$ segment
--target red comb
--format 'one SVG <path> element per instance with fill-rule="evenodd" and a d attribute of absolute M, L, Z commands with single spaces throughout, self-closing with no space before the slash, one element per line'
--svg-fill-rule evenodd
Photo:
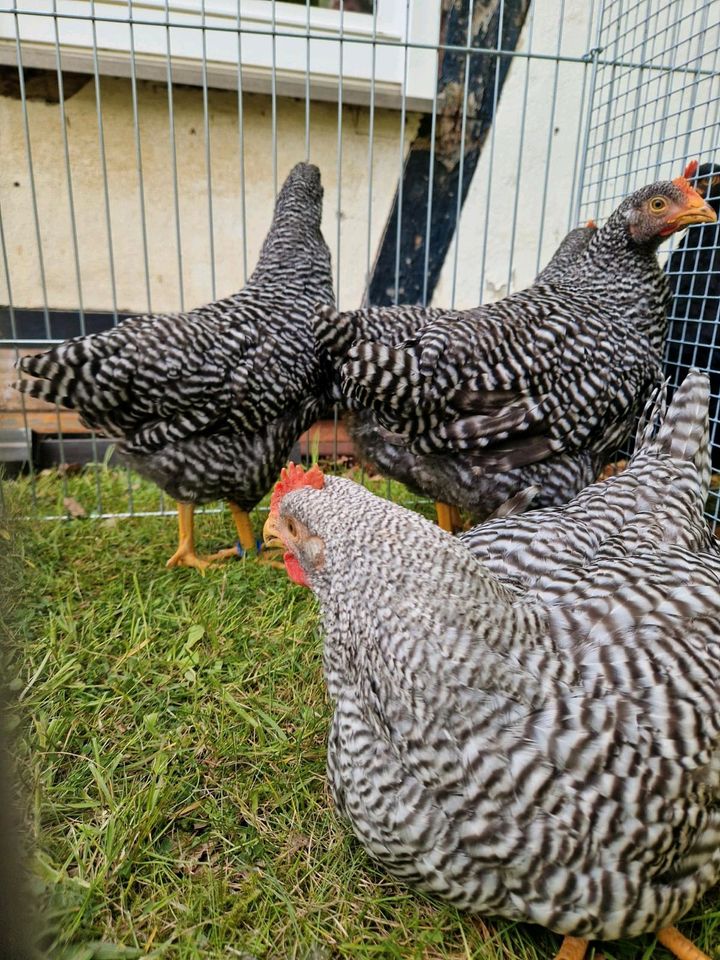
<path fill-rule="evenodd" d="M 586 226 L 588 228 L 595 230 L 597 229 L 597 225 L 595 221 L 591 219 L 587 221 Z"/>
<path fill-rule="evenodd" d="M 275 514 L 278 510 L 282 499 L 288 492 L 307 486 L 316 489 L 323 489 L 325 478 L 320 468 L 315 463 L 306 473 L 303 467 L 290 462 L 287 467 L 282 469 L 280 478 L 276 484 L 271 496 L 270 507 L 270 512 Z"/>
<path fill-rule="evenodd" d="M 680 191 L 688 196 L 699 196 L 693 186 L 692 186 L 684 176 L 675 178 L 672 182 Z"/>
<path fill-rule="evenodd" d="M 683 176 L 686 180 L 690 180 L 696 175 L 699 165 L 699 161 L 696 159 L 688 162 L 684 171 Z"/>

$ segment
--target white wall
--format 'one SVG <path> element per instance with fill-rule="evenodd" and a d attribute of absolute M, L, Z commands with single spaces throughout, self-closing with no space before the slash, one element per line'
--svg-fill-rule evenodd
<path fill-rule="evenodd" d="M 514 57 L 504 84 L 493 133 L 488 134 L 461 216 L 460 230 L 451 247 L 433 301 L 437 305 L 475 306 L 479 302 L 499 299 L 513 289 L 521 289 L 535 277 L 539 244 L 541 266 L 550 256 L 568 230 L 578 138 L 582 136 L 582 85 L 586 64 L 523 59 Z M 592 3 L 566 2 L 564 21 L 560 21 L 561 4 L 556 0 L 533 0 L 517 49 L 545 55 L 555 54 L 559 47 L 564 56 L 581 57 L 587 52 Z M 555 110 L 552 100 L 557 75 Z"/>
<path fill-rule="evenodd" d="M 225 296 L 243 285 L 243 238 L 245 232 L 248 266 L 251 270 L 271 219 L 273 206 L 271 97 L 250 93 L 243 97 L 246 201 L 246 232 L 242 220 L 237 95 L 230 91 L 209 91 L 216 295 Z M 147 311 L 147 301 L 130 81 L 105 77 L 100 85 L 118 310 Z M 111 310 L 113 301 L 94 85 L 93 80 L 65 103 L 84 308 Z M 167 91 L 164 85 L 141 81 L 138 87 L 152 310 L 167 311 L 180 309 L 180 297 Z M 30 101 L 28 113 L 48 305 L 52 308 L 77 308 L 78 296 L 59 105 Z M 212 300 L 202 90 L 176 86 L 174 93 L 184 304 L 189 307 Z M 0 197 L 14 303 L 21 308 L 44 306 L 20 100 L 0 96 L 0 137 L 3 159 L 0 169 Z M 340 302 L 349 307 L 359 304 L 365 286 L 369 186 L 368 165 L 369 109 L 345 106 L 342 121 Z M 393 200 L 400 164 L 400 112 L 375 110 L 372 187 L 371 253 L 376 248 Z M 337 176 L 338 105 L 312 102 L 310 159 L 321 167 L 325 191 L 323 230 L 337 268 L 338 181 Z M 277 168 L 279 185 L 294 163 L 305 158 L 305 104 L 295 99 L 277 98 Z M 404 143 L 406 148 L 417 128 L 418 115 L 406 116 Z M 4 275 L 0 268 L 0 303 L 9 301 Z"/>

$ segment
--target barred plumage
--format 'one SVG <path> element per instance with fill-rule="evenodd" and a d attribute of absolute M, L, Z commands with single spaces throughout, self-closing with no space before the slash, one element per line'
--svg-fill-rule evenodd
<path fill-rule="evenodd" d="M 406 305 L 342 312 L 328 306 L 318 311 L 313 319 L 318 340 L 330 355 L 336 371 L 336 398 L 347 406 L 346 424 L 355 449 L 362 460 L 370 463 L 384 475 L 400 481 L 417 494 L 431 497 L 438 501 L 459 505 L 482 517 L 490 511 L 488 505 L 504 502 L 525 485 L 537 483 L 536 497 L 542 492 L 545 500 L 555 502 L 564 499 L 562 493 L 552 494 L 552 490 L 576 490 L 596 480 L 600 459 L 584 452 L 576 456 L 558 455 L 544 463 L 499 474 L 490 474 L 477 468 L 470 457 L 454 451 L 450 454 L 420 454 L 389 434 L 379 423 L 375 413 L 343 395 L 341 387 L 342 367 L 353 344 L 364 339 L 396 347 L 415 337 L 430 320 L 443 318 L 444 310 Z M 592 222 L 569 232 L 535 282 L 547 282 L 560 277 L 586 248 L 597 227 Z"/>
<path fill-rule="evenodd" d="M 664 414 L 660 402 L 650 413 L 628 473 L 595 485 L 566 508 L 492 522 L 462 541 L 399 506 L 380 499 L 347 479 L 327 477 L 321 490 L 303 486 L 285 493 L 271 510 L 265 535 L 280 537 L 320 602 L 325 637 L 324 670 L 335 710 L 328 745 L 328 775 L 335 802 L 368 852 L 398 876 L 463 908 L 541 924 L 561 934 L 610 940 L 659 930 L 679 919 L 720 876 L 720 554 L 707 535 L 702 513 L 707 476 L 707 377 L 694 373 Z M 537 537 L 557 522 L 555 534 L 536 549 Z M 522 545 L 511 553 L 519 529 Z"/>
<path fill-rule="evenodd" d="M 590 238 L 585 249 L 556 273 L 546 274 L 528 289 L 467 312 L 403 307 L 414 316 L 415 330 L 403 344 L 370 334 L 345 351 L 342 388 L 352 409 L 370 410 L 386 431 L 382 439 L 407 447 L 412 454 L 450 458 L 472 467 L 463 485 L 451 476 L 451 496 L 432 488 L 432 475 L 425 491 L 486 516 L 508 497 L 532 483 L 539 487 L 538 506 L 563 502 L 593 479 L 604 457 L 622 443 L 645 397 L 660 378 L 660 355 L 666 326 L 667 284 L 656 259 L 656 249 L 663 238 L 693 218 L 709 220 L 714 213 L 681 177 L 672 182 L 659 182 L 632 194 Z M 379 325 L 384 315 L 390 328 L 399 311 L 373 311 L 373 325 Z M 362 330 L 361 313 L 355 312 L 349 322 Z M 649 207 L 659 198 L 665 206 L 661 214 Z M 443 468 L 430 459 L 435 475 Z"/>
<path fill-rule="evenodd" d="M 720 564 L 720 545 L 697 509 L 708 497 L 710 476 L 706 414 L 709 392 L 707 376 L 694 372 L 687 376 L 669 412 L 665 412 L 666 387 L 658 389 L 647 405 L 636 434 L 636 451 L 624 472 L 584 488 L 569 504 L 487 521 L 457 537 L 475 557 L 502 579 L 536 591 L 549 591 L 548 598 L 558 589 L 557 570 L 563 568 L 562 590 L 569 588 L 569 577 L 580 574 L 621 530 L 627 539 L 627 527 L 637 516 L 662 517 L 664 542 L 676 542 L 689 551 L 716 555 Z"/>
<path fill-rule="evenodd" d="M 597 226 L 594 221 L 589 221 L 583 226 L 575 228 L 567 234 L 544 269 L 535 278 L 534 284 L 551 282 L 560 278 L 575 261 L 586 249 L 597 230 Z"/>
<path fill-rule="evenodd" d="M 243 511 L 250 510 L 269 489 L 297 439 L 327 405 L 332 381 L 318 358 L 309 318 L 317 302 L 334 303 L 329 252 L 321 233 L 322 189 L 318 167 L 300 162 L 290 172 L 278 196 L 273 221 L 251 278 L 239 293 L 183 314 L 130 318 L 107 332 L 76 338 L 38 356 L 23 358 L 18 366 L 34 378 L 14 384 L 21 391 L 78 410 L 84 423 L 119 441 L 119 450 L 133 466 L 183 503 L 196 504 L 220 498 L 229 500 Z"/>

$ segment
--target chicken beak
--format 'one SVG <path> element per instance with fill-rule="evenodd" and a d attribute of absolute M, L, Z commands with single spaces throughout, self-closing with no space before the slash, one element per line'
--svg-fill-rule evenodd
<path fill-rule="evenodd" d="M 699 193 L 693 191 L 693 195 L 688 196 L 685 208 L 675 217 L 667 221 L 666 229 L 662 234 L 669 234 L 690 225 L 717 221 L 717 215 L 715 211 Z"/>
<path fill-rule="evenodd" d="M 276 514 L 270 513 L 263 527 L 263 541 L 266 547 L 280 547 L 284 549 L 284 544 L 280 536 L 280 532 L 277 525 L 279 519 Z"/>

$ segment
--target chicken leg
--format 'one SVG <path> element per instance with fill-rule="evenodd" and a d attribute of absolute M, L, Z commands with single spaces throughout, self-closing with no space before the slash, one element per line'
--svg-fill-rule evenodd
<path fill-rule="evenodd" d="M 283 564 L 277 561 L 278 551 L 273 550 L 267 551 L 264 546 L 256 541 L 254 533 L 248 512 L 242 509 L 235 502 L 227 501 L 234 521 L 238 537 L 238 543 L 233 547 L 222 549 L 206 558 L 210 564 L 256 552 L 258 562 L 285 569 Z"/>
<path fill-rule="evenodd" d="M 177 507 L 178 512 L 179 540 L 178 548 L 171 558 L 167 561 L 167 567 L 184 566 L 191 567 L 204 572 L 209 564 L 208 560 L 197 556 L 194 544 L 194 504 L 178 502 Z"/>
<path fill-rule="evenodd" d="M 462 529 L 462 522 L 458 508 L 440 501 L 435 502 L 438 524 L 440 528 L 448 532 L 453 533 Z"/>
<path fill-rule="evenodd" d="M 711 960 L 708 956 L 685 937 L 674 927 L 667 927 L 658 932 L 657 937 L 658 941 L 679 960 Z M 566 936 L 554 960 L 583 960 L 589 945 L 588 940 Z"/>
<path fill-rule="evenodd" d="M 679 960 L 710 960 L 707 954 L 700 950 L 674 927 L 668 927 L 659 931 L 657 935 L 658 941 Z"/>
<path fill-rule="evenodd" d="M 237 531 L 238 543 L 233 547 L 221 549 L 207 558 L 210 563 L 218 562 L 247 554 L 255 551 L 258 547 L 248 512 L 242 509 L 234 502 L 228 501 L 229 508 Z"/>
<path fill-rule="evenodd" d="M 588 940 L 581 938 L 566 936 L 558 952 L 555 956 L 554 960 L 583 960 L 587 951 L 589 944 Z"/>

